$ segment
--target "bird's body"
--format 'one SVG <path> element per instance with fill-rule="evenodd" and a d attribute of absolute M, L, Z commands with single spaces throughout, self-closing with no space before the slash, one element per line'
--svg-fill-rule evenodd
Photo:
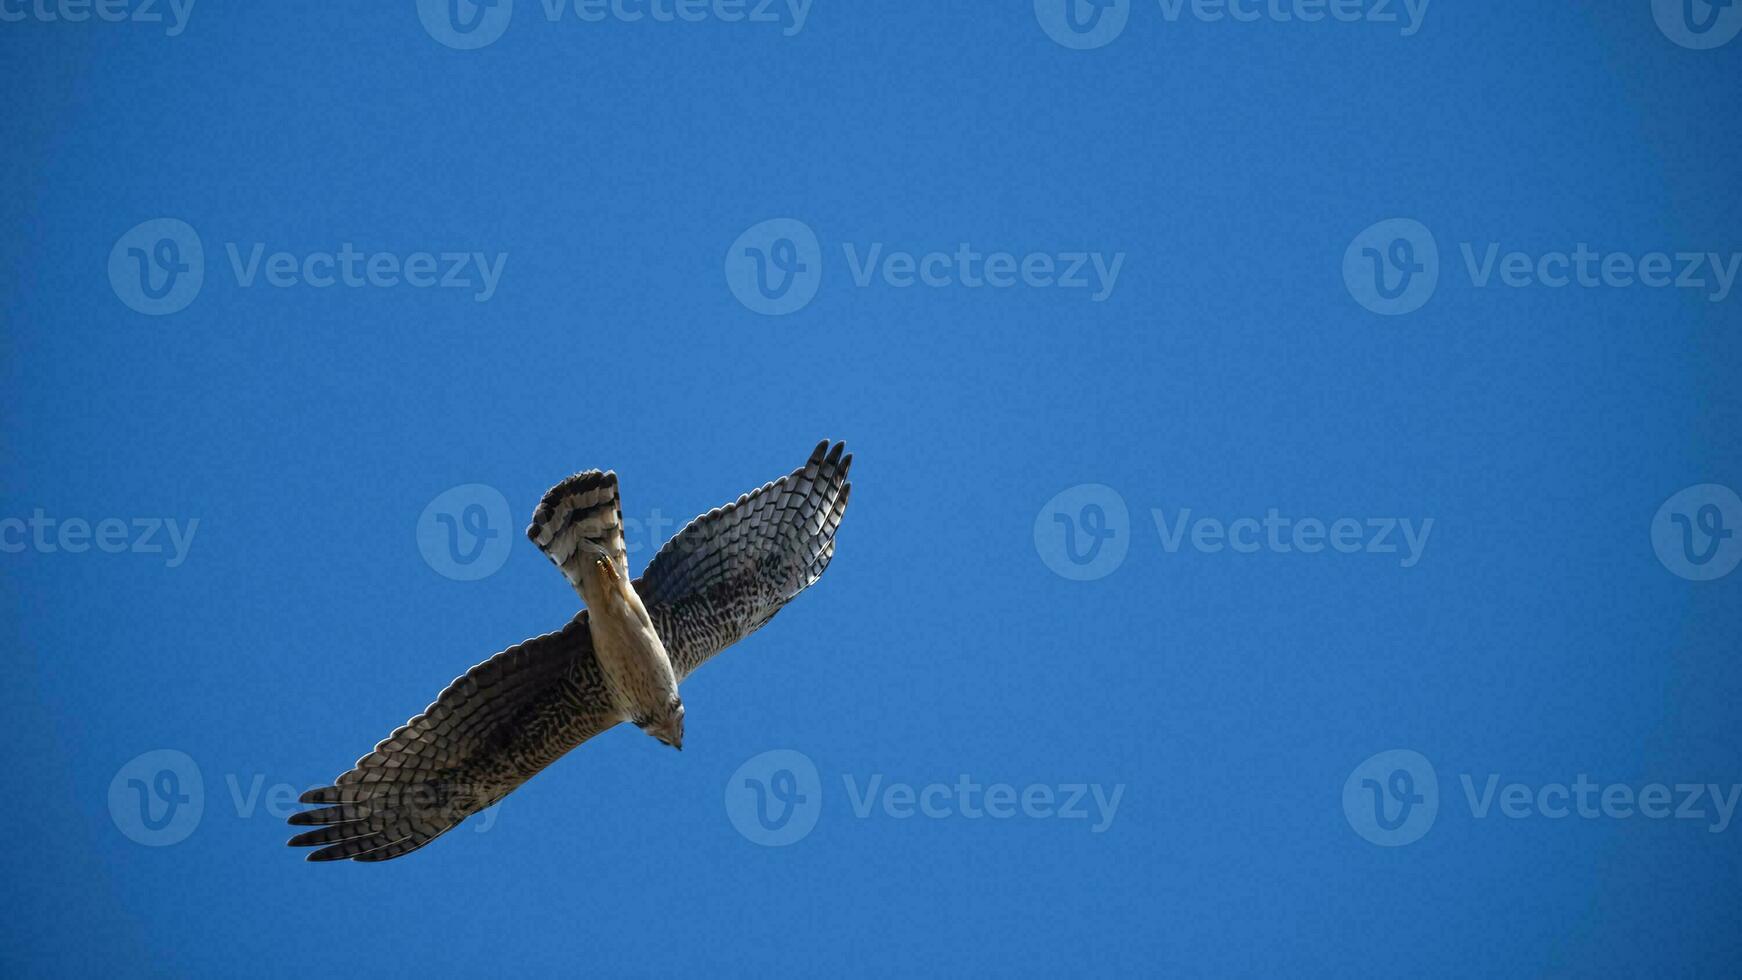
<path fill-rule="evenodd" d="M 324 806 L 292 815 L 291 824 L 319 828 L 293 837 L 291 845 L 316 847 L 309 860 L 385 861 L 415 851 L 517 788 L 571 749 L 625 720 L 667 744 L 682 748 L 684 712 L 678 684 L 709 658 L 765 624 L 791 599 L 818 579 L 834 554 L 834 537 L 848 502 L 850 455 L 824 441 L 803 467 L 694 520 L 655 555 L 639 580 L 628 577 L 616 474 L 587 470 L 551 488 L 536 510 L 527 534 L 563 572 L 586 606 L 566 627 L 503 650 L 454 681 L 426 710 L 400 727 L 330 786 L 304 793 L 301 801 Z"/>
<path fill-rule="evenodd" d="M 663 717 L 678 700 L 677 682 L 668 655 L 637 593 L 609 562 L 600 561 L 586 578 L 590 585 L 585 591 L 591 641 L 613 702 L 623 720 L 645 726 L 648 720 Z M 681 732 L 677 747 L 681 748 Z"/>
<path fill-rule="evenodd" d="M 668 652 L 653 625 L 642 600 L 629 581 L 616 474 L 594 470 L 574 475 L 548 491 L 535 512 L 528 536 L 560 567 L 587 607 L 592 646 L 620 720 L 632 722 L 665 742 L 681 748 L 683 710 Z"/>

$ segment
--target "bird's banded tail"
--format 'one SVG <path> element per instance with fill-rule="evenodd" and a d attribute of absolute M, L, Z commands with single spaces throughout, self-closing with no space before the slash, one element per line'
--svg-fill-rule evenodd
<path fill-rule="evenodd" d="M 580 590 L 583 573 L 601 557 L 608 558 L 624 580 L 628 578 L 617 477 L 614 472 L 592 470 L 571 476 L 547 492 L 536 509 L 526 535 L 562 570 L 576 590 Z"/>

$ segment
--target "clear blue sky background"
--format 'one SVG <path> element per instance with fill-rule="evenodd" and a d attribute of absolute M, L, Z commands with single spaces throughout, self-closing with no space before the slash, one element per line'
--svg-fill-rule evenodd
<path fill-rule="evenodd" d="M 537 0 L 520 0 L 500 41 L 465 52 L 432 41 L 411 4 L 198 4 L 180 37 L 148 24 L 0 23 L 8 95 L 0 123 L 0 485 L 6 518 L 200 520 L 186 558 L 37 549 L 2 555 L 9 802 L 0 962 L 8 973 L 363 974 L 531 969 L 642 974 L 919 971 L 1390 974 L 1684 973 L 1735 968 L 1742 825 L 1712 834 L 1704 821 L 1473 816 L 1458 782 L 1742 783 L 1741 573 L 1703 584 L 1672 575 L 1652 552 L 1652 516 L 1683 486 L 1742 483 L 1742 296 L 1713 304 L 1688 289 L 1476 288 L 1458 249 L 1742 250 L 1740 41 L 1710 52 L 1670 44 L 1646 4 L 1434 3 L 1414 37 L 1389 24 L 1168 22 L 1155 0 L 1136 0 L 1121 37 L 1078 52 L 1049 40 L 1029 3 L 817 3 L 796 36 L 764 24 L 547 21 Z M 274 806 L 249 788 L 324 784 L 477 659 L 571 617 L 578 600 L 518 531 L 545 487 L 577 468 L 619 471 L 628 515 L 686 518 L 792 468 L 825 435 L 855 451 L 855 492 L 828 575 L 762 632 L 694 675 L 683 755 L 623 728 L 590 743 L 508 799 L 485 833 L 467 826 L 412 857 L 381 865 L 305 865 Z M 507 252 L 498 292 L 482 304 L 460 289 L 240 286 L 223 252 L 240 249 Z M 1126 254 L 1115 291 L 857 286 L 842 249 L 955 250 Z M 1424 556 L 1168 552 L 1150 515 L 1434 518 Z M 979 784 L 1124 786 L 1114 821 L 856 815 L 845 782 L 952 783 L 963 773 Z M 1442 279 L 1420 312 L 1384 318 L 1358 305 L 1342 279 L 1343 251 L 1362 229 L 1393 216 L 1419 220 L 1438 237 Z M 196 228 L 206 249 L 204 289 L 184 311 L 152 318 L 124 306 L 106 274 L 111 247 L 133 225 L 166 216 Z M 821 241 L 816 299 L 786 317 L 752 313 L 728 289 L 723 259 L 740 232 L 776 216 L 802 220 Z M 1375 847 L 1344 817 L 1343 783 L 1366 757 L 1400 747 L 1435 765 L 1442 804 L 1431 831 L 1407 847 Z M 821 773 L 817 827 L 790 847 L 763 847 L 736 831 L 722 800 L 741 763 L 780 747 L 805 753 Z M 445 578 L 420 556 L 415 526 L 433 497 L 470 482 L 497 488 L 514 509 L 506 564 L 477 582 Z M 1033 531 L 1051 497 L 1080 483 L 1110 486 L 1130 510 L 1124 563 L 1093 582 L 1054 574 Z M 157 748 L 186 753 L 203 784 L 203 817 L 178 844 L 136 844 L 109 788 L 131 759 Z"/>

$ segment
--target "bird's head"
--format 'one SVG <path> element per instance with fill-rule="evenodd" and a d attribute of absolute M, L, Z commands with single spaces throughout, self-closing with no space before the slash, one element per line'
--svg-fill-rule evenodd
<path fill-rule="evenodd" d="M 684 731 L 684 709 L 681 699 L 674 697 L 662 712 L 637 720 L 636 724 L 645 732 L 661 742 L 681 751 Z"/>

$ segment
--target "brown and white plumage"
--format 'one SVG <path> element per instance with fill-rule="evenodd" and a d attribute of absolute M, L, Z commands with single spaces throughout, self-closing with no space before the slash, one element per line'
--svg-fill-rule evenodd
<path fill-rule="evenodd" d="M 824 441 L 802 467 L 692 521 L 656 554 L 640 579 L 616 592 L 612 576 L 627 579 L 615 474 L 592 471 L 571 477 L 545 494 L 527 534 L 561 569 L 589 606 L 562 629 L 508 648 L 459 677 L 422 713 L 408 721 L 329 786 L 303 794 L 302 802 L 323 805 L 291 816 L 290 824 L 318 828 L 291 838 L 291 845 L 316 847 L 309 860 L 387 861 L 417 849 L 504 797 L 572 748 L 627 719 L 667 741 L 670 718 L 636 716 L 635 711 L 659 711 L 659 664 L 632 659 L 653 651 L 623 646 L 640 609 L 675 685 L 717 652 L 755 631 L 822 574 L 834 554 L 834 538 L 850 494 L 850 455 Z M 676 704 L 676 743 L 681 745 L 682 704 Z M 604 632 L 593 615 L 614 625 Z"/>
<path fill-rule="evenodd" d="M 834 538 L 850 496 L 851 484 L 846 481 L 852 458 L 838 442 L 831 450 L 826 441 L 820 443 L 804 466 L 692 521 L 654 556 L 636 585 L 666 645 L 679 681 L 711 657 L 766 623 L 790 600 L 819 579 L 834 555 Z"/>
<path fill-rule="evenodd" d="M 684 711 L 669 656 L 642 600 L 629 581 L 616 476 L 594 470 L 572 476 L 548 491 L 537 509 L 526 534 L 560 568 L 579 593 L 589 611 L 589 631 L 610 699 L 623 717 L 666 744 L 682 749 Z"/>

